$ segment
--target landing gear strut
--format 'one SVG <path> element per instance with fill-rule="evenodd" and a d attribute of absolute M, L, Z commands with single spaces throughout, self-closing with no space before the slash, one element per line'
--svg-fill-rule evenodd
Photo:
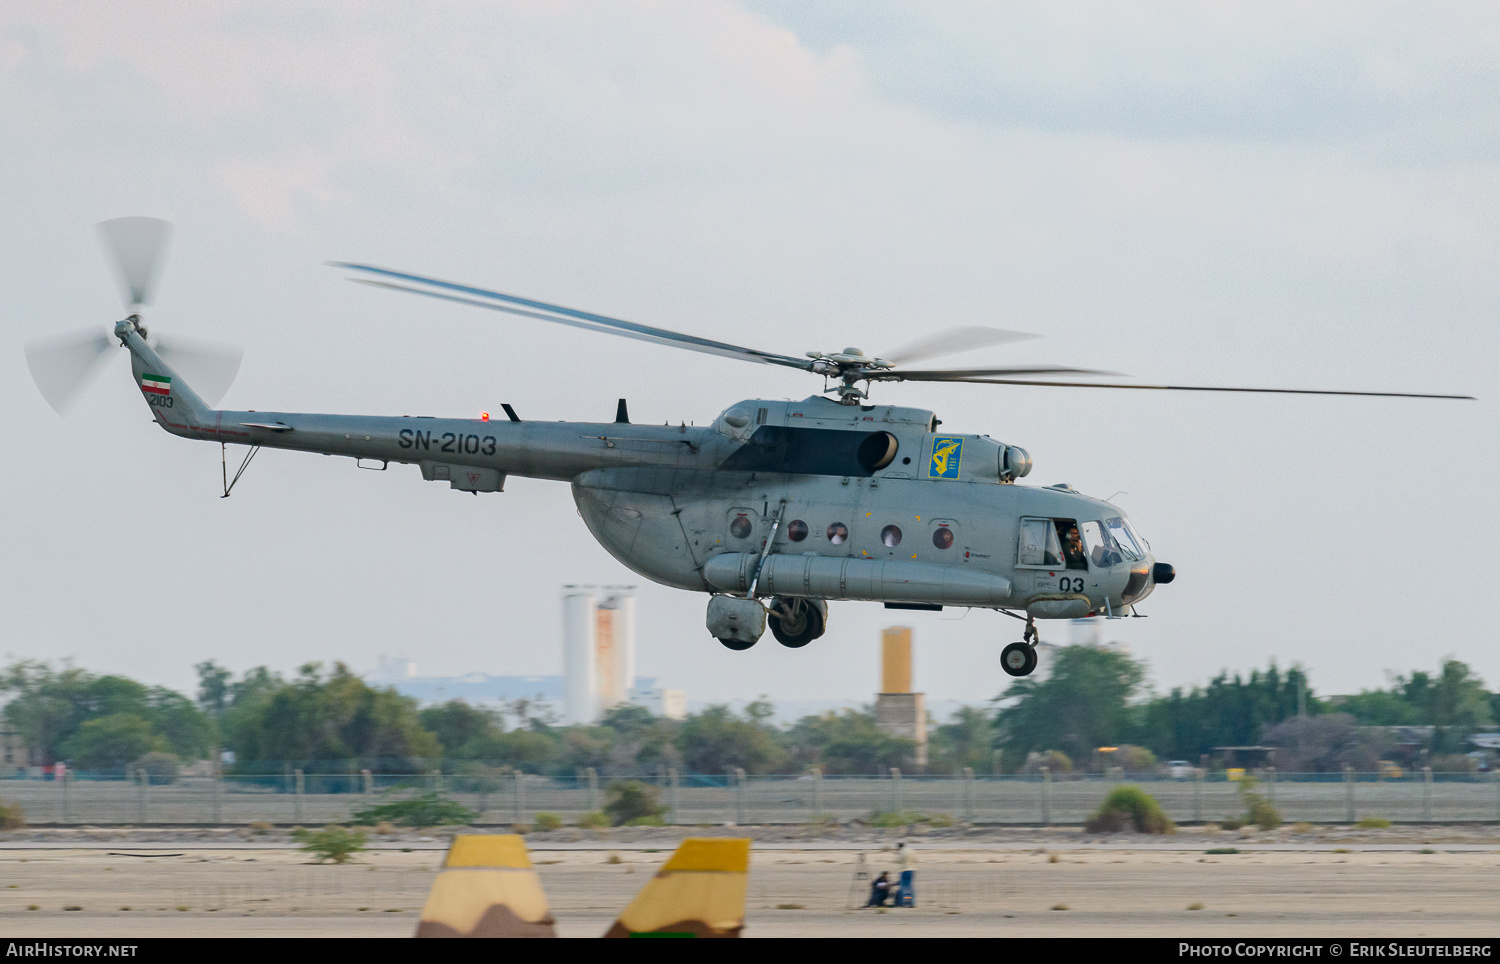
<path fill-rule="evenodd" d="M 1039 636 L 1032 618 L 1028 617 L 1023 635 L 1023 641 L 1009 644 L 1002 650 L 1001 659 L 1002 667 L 1009 676 L 1020 677 L 1030 675 L 1037 667 L 1038 659 L 1035 647 L 1039 641 Z"/>

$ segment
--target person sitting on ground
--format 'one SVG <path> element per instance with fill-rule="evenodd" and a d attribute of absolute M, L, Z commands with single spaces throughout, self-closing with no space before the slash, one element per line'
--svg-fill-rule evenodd
<path fill-rule="evenodd" d="M 884 907 L 891 896 L 891 886 L 888 872 L 882 872 L 872 883 L 870 896 L 866 906 Z"/>

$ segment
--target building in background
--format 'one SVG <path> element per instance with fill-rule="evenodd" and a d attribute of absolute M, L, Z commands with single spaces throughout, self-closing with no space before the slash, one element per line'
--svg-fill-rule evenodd
<path fill-rule="evenodd" d="M 632 587 L 566 586 L 563 597 L 563 635 L 566 719 L 570 723 L 588 724 L 596 721 L 604 711 L 630 699 L 635 680 L 635 600 Z"/>
<path fill-rule="evenodd" d="M 882 631 L 881 672 L 881 688 L 876 701 L 876 723 L 878 728 L 892 737 L 910 740 L 915 744 L 915 763 L 925 767 L 928 757 L 925 694 L 913 692 L 912 651 L 912 630 L 908 627 L 891 627 Z"/>

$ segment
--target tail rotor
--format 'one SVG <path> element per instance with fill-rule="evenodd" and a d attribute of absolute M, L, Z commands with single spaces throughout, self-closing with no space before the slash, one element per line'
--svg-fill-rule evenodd
<path fill-rule="evenodd" d="M 117 342 L 109 331 L 92 327 L 61 335 L 35 339 L 24 347 L 30 373 L 46 401 L 62 415 L 68 412 L 106 365 Z M 122 293 L 122 301 L 143 335 L 147 331 L 139 322 L 139 309 L 152 303 L 173 230 L 171 223 L 150 217 L 126 217 L 105 221 L 97 227 Z M 180 336 L 153 338 L 152 347 L 184 378 L 210 407 L 216 406 L 235 379 L 243 352 L 238 348 Z"/>

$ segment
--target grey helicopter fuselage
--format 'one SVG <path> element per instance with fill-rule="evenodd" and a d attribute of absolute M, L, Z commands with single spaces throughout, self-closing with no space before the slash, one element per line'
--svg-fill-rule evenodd
<path fill-rule="evenodd" d="M 373 463 L 418 465 L 424 478 L 475 493 L 501 491 L 507 475 L 567 481 L 588 529 L 616 559 L 648 579 L 677 588 L 739 597 L 877 601 L 906 609 L 957 606 L 1020 610 L 1037 619 L 1121 614 L 1169 577 L 1115 506 L 1062 487 L 1014 485 L 1031 467 L 1025 451 L 982 435 L 942 432 L 932 411 L 889 405 L 848 405 L 817 396 L 800 401 L 749 400 L 731 406 L 708 427 L 631 424 L 337 415 L 217 410 L 206 405 L 147 343 L 137 321 L 128 318 L 115 328 L 157 422 L 168 432 L 187 438 L 352 457 Z"/>

